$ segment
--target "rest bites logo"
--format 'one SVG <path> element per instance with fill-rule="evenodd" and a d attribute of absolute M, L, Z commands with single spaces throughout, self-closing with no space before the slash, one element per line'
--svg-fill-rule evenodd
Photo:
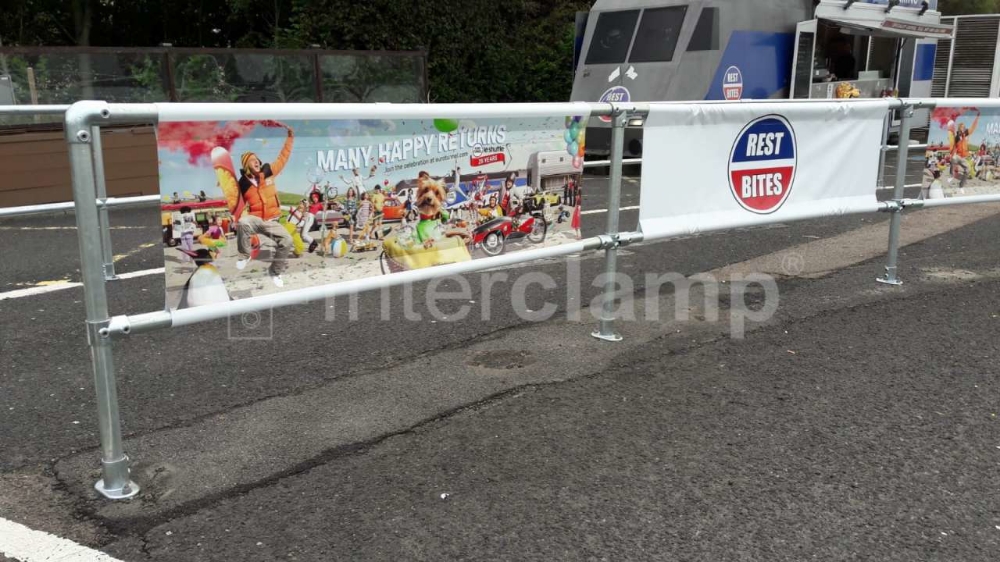
<path fill-rule="evenodd" d="M 796 166 L 797 146 L 794 131 L 784 116 L 768 115 L 753 120 L 742 129 L 733 146 L 729 162 L 729 180 L 732 193 L 739 204 L 748 211 L 759 214 L 774 213 L 786 201 L 792 189 Z"/>

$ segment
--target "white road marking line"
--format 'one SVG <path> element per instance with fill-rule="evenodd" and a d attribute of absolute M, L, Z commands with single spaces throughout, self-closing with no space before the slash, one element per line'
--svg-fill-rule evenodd
<path fill-rule="evenodd" d="M 124 273 L 118 274 L 119 279 L 128 279 L 146 276 L 150 275 L 161 274 L 165 273 L 165 268 L 161 267 L 162 268 L 157 268 Z"/>
<path fill-rule="evenodd" d="M 78 287 L 82 287 L 82 283 L 78 282 L 66 282 L 55 284 L 43 285 L 4 292 L 0 292 L 0 301 L 8 299 L 20 298 L 44 294 L 71 288 Z"/>
<path fill-rule="evenodd" d="M 581 211 L 580 215 L 607 213 L 609 209 L 592 209 L 594 210 Z M 628 206 L 626 207 L 621 207 L 619 211 L 624 211 L 637 210 L 641 207 L 637 206 Z"/>
<path fill-rule="evenodd" d="M 121 562 L 106 554 L 44 532 L 33 530 L 23 525 L 0 518 L 0 554 L 13 558 L 22 562 Z"/>
<path fill-rule="evenodd" d="M 71 288 L 82 287 L 82 283 L 78 282 L 71 282 L 66 281 L 51 284 L 39 285 L 32 287 L 4 292 L 0 292 L 0 301 L 8 299 L 20 298 L 39 295 Z M 158 268 L 118 274 L 119 279 L 128 279 L 158 274 L 163 274 L 165 270 L 162 268 Z"/>

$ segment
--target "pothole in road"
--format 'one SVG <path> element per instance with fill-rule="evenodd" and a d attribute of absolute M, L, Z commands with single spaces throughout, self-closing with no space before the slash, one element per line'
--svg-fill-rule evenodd
<path fill-rule="evenodd" d="M 532 364 L 537 360 L 532 352 L 523 350 L 496 349 L 498 350 L 492 350 L 480 351 L 473 354 L 467 362 L 468 366 L 499 370 L 507 370 L 523 368 Z"/>

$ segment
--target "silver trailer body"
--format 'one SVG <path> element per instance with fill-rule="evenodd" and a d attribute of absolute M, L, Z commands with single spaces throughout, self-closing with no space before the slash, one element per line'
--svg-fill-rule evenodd
<path fill-rule="evenodd" d="M 812 18 L 813 0 L 596 0 L 587 20 L 571 96 L 572 101 L 656 101 L 784 98 L 788 96 L 796 23 Z M 607 156 L 610 140 L 610 126 L 607 120 L 592 118 L 588 126 L 587 154 L 599 157 Z M 626 155 L 641 155 L 641 130 L 633 126 L 626 131 Z"/>

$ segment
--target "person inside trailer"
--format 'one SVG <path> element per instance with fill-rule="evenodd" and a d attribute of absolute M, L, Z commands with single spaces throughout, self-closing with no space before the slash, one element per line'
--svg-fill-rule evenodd
<path fill-rule="evenodd" d="M 837 80 L 852 80 L 857 78 L 856 69 L 857 63 L 852 51 L 851 43 L 847 37 L 842 36 L 838 36 L 831 41 L 829 49 L 830 57 L 830 65 L 828 69 L 835 76 Z"/>

